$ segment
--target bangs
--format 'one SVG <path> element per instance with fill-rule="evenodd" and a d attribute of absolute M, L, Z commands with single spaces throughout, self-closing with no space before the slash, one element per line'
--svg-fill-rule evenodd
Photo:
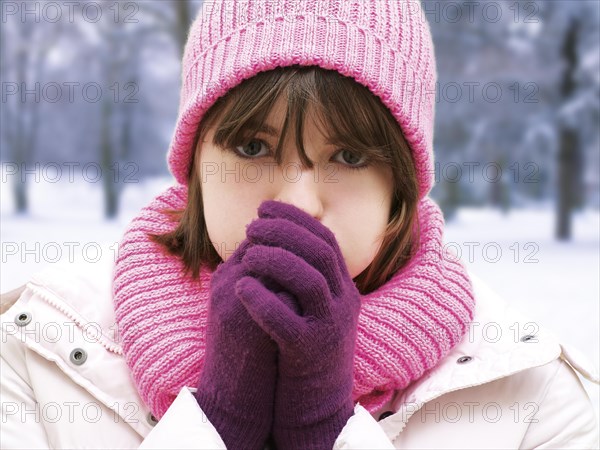
<path fill-rule="evenodd" d="M 237 86 L 220 99 L 224 111 L 214 133 L 213 144 L 222 148 L 231 148 L 246 142 L 261 131 L 265 131 L 265 122 L 276 102 L 283 94 L 287 101 L 286 113 L 275 151 L 276 164 L 281 164 L 283 145 L 290 127 L 294 129 L 295 143 L 304 168 L 313 168 L 313 163 L 307 156 L 303 140 L 305 123 L 307 113 L 313 113 L 316 127 L 326 139 L 326 144 L 366 156 L 372 164 L 391 165 L 393 149 L 389 143 L 394 141 L 389 128 L 399 126 L 387 108 L 369 90 L 352 79 L 332 70 L 324 70 L 318 67 L 291 66 L 260 73 Z"/>

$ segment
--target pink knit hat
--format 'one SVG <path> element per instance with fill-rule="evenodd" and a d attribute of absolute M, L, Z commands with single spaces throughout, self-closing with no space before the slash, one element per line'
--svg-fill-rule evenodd
<path fill-rule="evenodd" d="M 182 81 L 178 119 L 167 157 L 170 170 L 179 183 L 186 185 L 194 136 L 202 117 L 215 101 L 238 84 L 260 72 L 291 65 L 316 66 L 334 70 L 359 82 L 380 98 L 397 120 L 408 143 L 412 149 L 416 168 L 420 199 L 429 193 L 433 183 L 433 130 L 435 106 L 436 65 L 431 34 L 419 0 L 396 0 L 392 1 L 370 0 L 236 0 L 216 1 L 206 0 L 192 25 L 183 56 Z"/>

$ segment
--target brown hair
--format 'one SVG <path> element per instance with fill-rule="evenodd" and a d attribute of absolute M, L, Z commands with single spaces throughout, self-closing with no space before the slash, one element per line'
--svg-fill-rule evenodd
<path fill-rule="evenodd" d="M 415 166 L 411 151 L 396 120 L 382 102 L 370 90 L 349 77 L 345 77 L 333 70 L 326 70 L 316 66 L 290 66 L 262 72 L 244 81 L 216 101 L 204 115 L 198 128 L 192 148 L 192 157 L 188 173 L 188 200 L 184 210 L 169 210 L 165 211 L 178 225 L 172 232 L 160 235 L 149 235 L 153 241 L 164 246 L 169 254 L 180 256 L 186 273 L 191 272 L 193 279 L 198 277 L 202 265 L 213 271 L 222 260 L 210 241 L 205 223 L 201 192 L 201 183 L 196 175 L 195 159 L 198 152 L 198 144 L 212 125 L 218 121 L 213 140 L 214 145 L 225 148 L 237 145 L 246 137 L 256 135 L 258 127 L 264 123 L 272 108 L 282 93 L 286 95 L 288 102 L 287 113 L 275 152 L 276 162 L 281 165 L 283 143 L 290 125 L 294 127 L 296 143 L 303 165 L 312 168 L 312 163 L 306 155 L 302 137 L 305 117 L 309 104 L 315 107 L 320 124 L 328 131 L 325 135 L 335 144 L 365 155 L 374 163 L 387 165 L 392 169 L 394 180 L 393 198 L 388 222 L 379 251 L 369 266 L 353 279 L 358 289 L 363 295 L 378 288 L 409 261 L 418 245 L 419 233 L 416 217 L 418 194 Z"/>

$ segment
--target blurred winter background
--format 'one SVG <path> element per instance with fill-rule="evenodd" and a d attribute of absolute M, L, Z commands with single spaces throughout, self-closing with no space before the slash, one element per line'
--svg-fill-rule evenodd
<path fill-rule="evenodd" d="M 436 48 L 439 79 L 437 94 L 435 142 L 437 184 L 430 195 L 442 206 L 447 222 L 446 243 L 459 253 L 469 268 L 536 323 L 553 329 L 563 340 L 579 348 L 595 365 L 599 365 L 600 233 L 600 5 L 597 0 L 539 1 L 423 1 Z M 180 82 L 180 61 L 188 29 L 202 1 L 156 0 L 148 1 L 2 2 L 0 71 L 2 79 L 1 124 L 1 293 L 24 284 L 31 273 L 53 263 L 91 264 L 114 259 L 121 234 L 130 220 L 149 200 L 173 182 L 166 169 L 166 153 L 176 119 Z M 598 412 L 598 386 L 582 380 Z"/>

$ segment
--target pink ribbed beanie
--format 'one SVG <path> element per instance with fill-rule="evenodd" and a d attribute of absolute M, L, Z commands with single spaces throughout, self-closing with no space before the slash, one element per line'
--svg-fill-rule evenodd
<path fill-rule="evenodd" d="M 435 107 L 435 87 L 437 77 L 433 45 L 429 28 L 419 0 L 237 0 L 215 1 L 206 0 L 191 28 L 183 56 L 182 81 L 178 119 L 167 157 L 170 170 L 179 183 L 186 185 L 194 136 L 204 114 L 215 101 L 244 80 L 260 72 L 291 65 L 314 65 L 338 71 L 370 89 L 389 109 L 398 122 L 405 137 L 412 149 L 416 168 L 420 199 L 429 193 L 433 183 L 433 130 Z"/>

